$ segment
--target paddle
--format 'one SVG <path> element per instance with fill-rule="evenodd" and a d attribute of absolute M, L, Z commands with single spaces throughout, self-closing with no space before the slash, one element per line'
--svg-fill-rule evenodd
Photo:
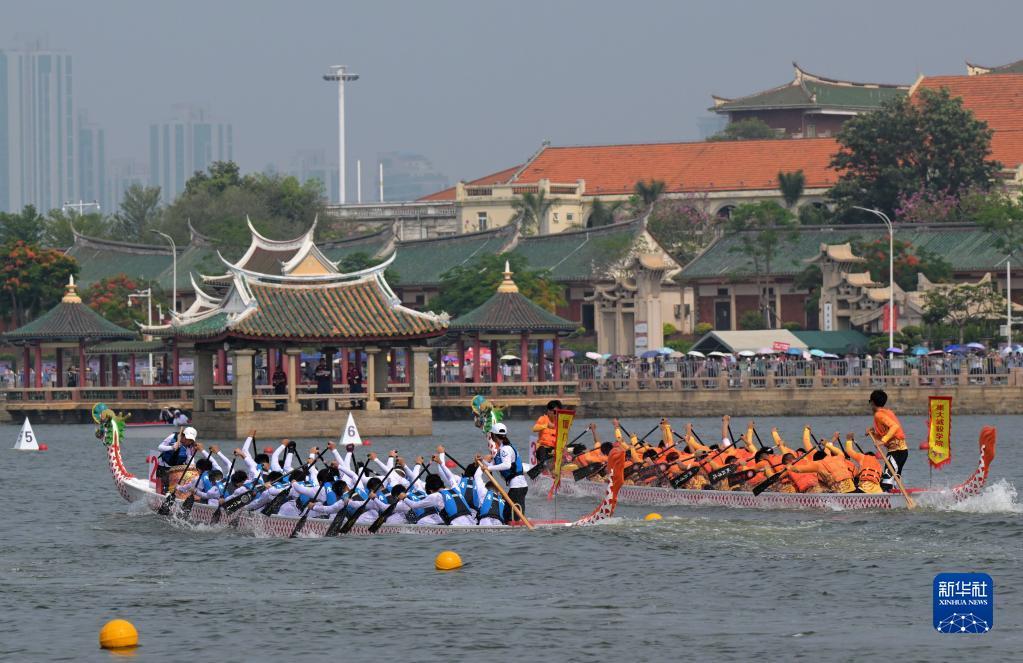
<path fill-rule="evenodd" d="M 175 500 L 176 489 L 170 491 L 158 510 L 158 514 L 165 516 L 169 514 Z M 181 475 L 182 480 L 185 477 L 195 458 L 199 450 L 198 448 L 197 448 L 187 462 L 184 470 Z"/>
<path fill-rule="evenodd" d="M 400 500 L 396 500 L 386 508 L 368 528 L 368 531 L 375 534 L 392 514 L 396 509 L 397 505 Z M 428 461 L 417 476 L 409 484 L 411 490 L 414 487 L 416 482 L 428 471 L 430 464 Z M 457 461 L 452 460 L 458 464 Z"/>
<path fill-rule="evenodd" d="M 542 464 L 539 463 L 530 468 L 526 475 L 531 479 L 536 479 L 546 467 Z M 570 447 L 588 432 L 588 430 L 584 430 L 566 445 Z"/>
<path fill-rule="evenodd" d="M 289 538 L 296 538 L 304 526 L 309 514 L 321 492 L 327 484 L 323 482 L 309 502 L 289 536 Z"/>
<path fill-rule="evenodd" d="M 233 458 L 227 475 L 224 479 L 224 486 L 220 491 L 220 500 L 218 500 L 218 506 L 211 519 L 211 524 L 214 525 L 218 524 L 221 518 L 223 512 L 224 494 L 231 476 L 233 475 L 233 469 L 236 463 L 237 458 Z"/>
<path fill-rule="evenodd" d="M 345 520 L 346 510 L 351 497 L 358 485 L 368 465 L 367 461 L 360 469 L 355 481 L 355 485 L 351 487 L 342 507 L 335 516 L 325 534 L 325 537 L 331 537 L 336 536 Z"/>
<path fill-rule="evenodd" d="M 883 459 L 884 463 L 896 484 L 899 488 L 907 503 L 908 509 L 915 509 L 915 504 L 907 492 L 899 474 L 895 470 L 890 461 L 887 455 L 883 452 L 880 441 L 876 437 L 873 431 L 868 428 L 867 433 L 873 442 L 879 456 Z"/>
<path fill-rule="evenodd" d="M 789 470 L 790 467 L 804 458 L 804 457 L 813 452 L 810 450 L 804 450 L 802 453 L 783 469 L 769 477 L 753 488 L 752 492 L 754 496 L 758 496 L 762 493 L 769 487 L 780 480 Z"/>
<path fill-rule="evenodd" d="M 271 516 L 279 509 L 288 498 L 290 493 L 290 486 L 284 489 L 268 504 L 260 512 L 266 516 Z M 311 466 L 318 462 L 326 450 L 320 452 L 318 456 L 310 462 L 308 462 L 299 468 L 308 471 Z M 293 478 L 297 470 L 292 470 L 288 475 L 289 478 Z M 285 459 L 288 456 L 286 452 Z"/>
<path fill-rule="evenodd" d="M 359 508 L 355 510 L 338 532 L 338 536 L 348 533 L 355 525 L 358 519 L 369 507 L 371 500 L 376 498 L 368 497 Z M 393 465 L 384 476 L 380 479 L 380 489 L 384 489 L 386 478 L 396 469 Z M 423 468 L 428 467 L 428 462 Z M 421 470 L 420 475 L 423 474 Z"/>
<path fill-rule="evenodd" d="M 696 461 L 696 466 L 690 468 L 671 481 L 672 487 L 678 489 L 696 475 L 703 468 L 703 464 L 711 460 L 732 447 L 730 446 L 723 449 L 719 449 L 701 460 Z"/>
<path fill-rule="evenodd" d="M 602 463 L 592 463 L 577 469 L 573 471 L 573 477 L 574 481 L 582 481 L 604 470 L 606 466 L 606 461 Z M 660 423 L 644 435 L 639 441 L 645 441 L 646 438 L 660 427 Z M 631 433 L 623 426 L 619 422 L 618 426 L 628 437 L 632 437 Z M 628 468 L 630 470 L 629 475 L 638 470 L 632 468 L 637 468 L 641 467 L 634 464 Z"/>
<path fill-rule="evenodd" d="M 534 526 L 526 517 L 517 503 L 513 501 L 505 490 L 498 483 L 492 474 L 479 459 L 477 459 L 480 469 L 488 478 L 502 496 L 506 502 L 522 522 L 526 525 L 529 530 L 535 530 Z"/>

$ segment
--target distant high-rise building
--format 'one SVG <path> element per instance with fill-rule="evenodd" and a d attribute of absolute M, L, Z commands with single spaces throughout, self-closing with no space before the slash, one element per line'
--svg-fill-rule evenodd
<path fill-rule="evenodd" d="M 148 186 L 150 179 L 148 169 L 145 164 L 130 158 L 110 160 L 107 168 L 106 189 L 105 197 L 108 202 L 103 211 L 110 214 L 116 213 L 124 197 L 125 191 L 132 185 Z"/>
<path fill-rule="evenodd" d="M 149 185 L 161 187 L 163 203 L 169 203 L 184 190 L 186 182 L 197 171 L 205 171 L 213 162 L 233 160 L 233 130 L 231 124 L 213 119 L 206 110 L 186 105 L 174 105 L 174 118 L 167 123 L 149 125 Z"/>
<path fill-rule="evenodd" d="M 333 201 L 339 199 L 338 182 L 338 170 L 337 163 L 328 160 L 325 149 L 309 149 L 296 152 L 287 172 L 303 183 L 310 180 L 317 180 L 324 186 L 324 194 L 327 199 Z M 356 191 L 353 185 L 348 196 L 350 202 L 356 202 Z M 364 197 L 366 189 L 364 185 Z M 354 167 L 352 171 L 354 176 Z"/>
<path fill-rule="evenodd" d="M 78 115 L 78 129 L 77 174 L 78 178 L 77 197 L 82 201 L 99 203 L 102 213 L 111 213 L 110 202 L 107 198 L 105 140 L 104 129 L 90 122 L 86 111 L 80 111 Z"/>
<path fill-rule="evenodd" d="M 378 154 L 378 162 L 383 164 L 384 178 L 384 198 L 388 201 L 412 201 L 447 187 L 449 183 L 447 176 L 436 169 L 427 157 L 419 154 L 396 152 Z M 377 170 L 375 167 L 370 175 L 375 183 Z"/>
<path fill-rule="evenodd" d="M 0 50 L 0 210 L 15 211 L 30 203 L 42 211 L 58 207 L 76 195 L 75 136 L 72 89 L 72 57 L 66 52 L 48 49 L 38 42 L 22 49 Z"/>

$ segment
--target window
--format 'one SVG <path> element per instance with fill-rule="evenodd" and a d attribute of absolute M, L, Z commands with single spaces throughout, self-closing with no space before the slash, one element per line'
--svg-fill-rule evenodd
<path fill-rule="evenodd" d="M 725 297 L 729 296 L 729 289 L 727 288 L 718 288 L 717 293 L 718 297 Z"/>
<path fill-rule="evenodd" d="M 568 222 L 572 222 L 574 219 L 574 214 L 572 213 L 567 213 L 566 215 L 566 219 Z"/>
<path fill-rule="evenodd" d="M 554 222 L 557 223 L 559 220 L 559 214 L 558 212 L 554 212 L 552 216 Z"/>
<path fill-rule="evenodd" d="M 477 217 L 477 221 L 478 231 L 486 231 L 488 228 L 488 217 L 487 212 L 478 212 Z"/>
<path fill-rule="evenodd" d="M 811 138 L 816 137 L 816 125 L 812 123 L 806 124 L 806 131 L 805 133 L 806 137 Z"/>

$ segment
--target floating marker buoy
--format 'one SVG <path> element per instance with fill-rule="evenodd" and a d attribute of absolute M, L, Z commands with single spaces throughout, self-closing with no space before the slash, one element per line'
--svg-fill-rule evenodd
<path fill-rule="evenodd" d="M 649 521 L 662 520 L 662 516 L 657 513 L 649 513 L 645 516 L 644 520 Z"/>
<path fill-rule="evenodd" d="M 47 451 L 49 446 L 45 443 L 39 443 L 39 447 L 38 450 L 41 451 Z"/>
<path fill-rule="evenodd" d="M 929 450 L 929 443 L 928 441 L 924 441 L 920 443 L 918 448 L 922 450 Z"/>
<path fill-rule="evenodd" d="M 269 455 L 272 455 L 274 451 L 274 447 L 267 446 L 263 448 L 263 453 L 265 453 Z"/>
<path fill-rule="evenodd" d="M 445 571 L 454 570 L 460 568 L 463 564 L 459 555 L 455 551 L 446 550 L 438 554 L 435 560 L 435 568 L 438 570 Z"/>
<path fill-rule="evenodd" d="M 99 643 L 101 648 L 106 649 L 121 649 L 135 647 L 138 645 L 138 633 L 134 625 L 126 620 L 120 619 L 115 619 L 106 623 L 102 628 L 99 634 Z"/>

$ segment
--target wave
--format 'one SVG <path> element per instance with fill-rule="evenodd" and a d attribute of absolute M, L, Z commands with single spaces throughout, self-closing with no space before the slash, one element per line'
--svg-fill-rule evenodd
<path fill-rule="evenodd" d="M 948 505 L 944 510 L 958 512 L 979 514 L 1000 513 L 1012 513 L 1019 514 L 1023 513 L 1023 505 L 1017 501 L 1018 494 L 1015 486 L 1006 479 L 1002 479 L 988 485 L 978 495 L 972 496 L 960 502 Z"/>

